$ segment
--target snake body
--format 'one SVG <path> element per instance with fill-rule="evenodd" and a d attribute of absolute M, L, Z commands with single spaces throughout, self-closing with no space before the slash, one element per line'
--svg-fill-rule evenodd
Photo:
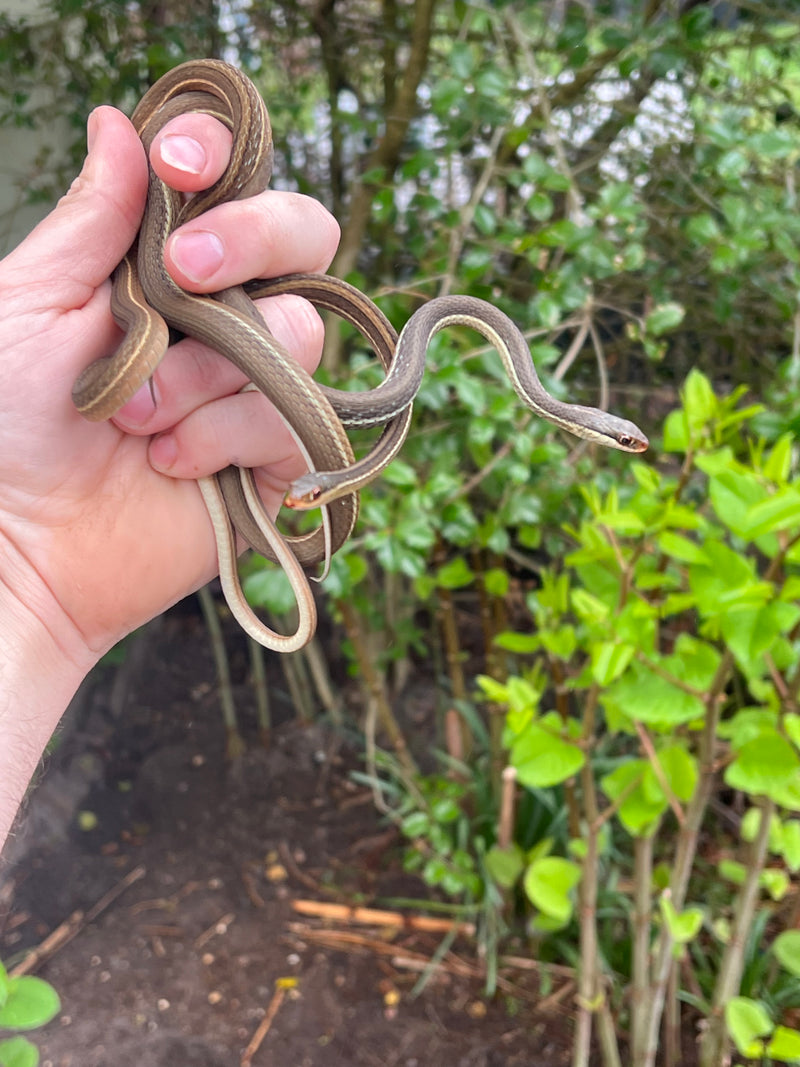
<path fill-rule="evenodd" d="M 167 348 L 170 327 L 195 338 L 229 358 L 271 400 L 291 430 L 310 470 L 290 487 L 286 503 L 295 508 L 322 507 L 323 526 L 300 537 L 282 537 L 262 505 L 252 472 L 233 467 L 199 482 L 217 540 L 222 586 L 234 615 L 251 636 L 269 648 L 290 652 L 309 642 L 316 624 L 314 601 L 305 571 L 334 553 L 351 534 L 358 512 L 358 490 L 377 476 L 400 450 L 409 429 L 413 401 L 422 380 L 428 344 L 435 333 L 452 325 L 472 326 L 497 348 L 513 386 L 525 404 L 551 422 L 581 437 L 633 453 L 643 451 L 649 442 L 635 424 L 596 409 L 557 401 L 540 384 L 525 340 L 511 320 L 491 304 L 470 297 L 448 296 L 429 301 L 409 319 L 399 336 L 372 301 L 343 281 L 323 275 L 296 275 L 255 282 L 206 296 L 187 293 L 172 280 L 163 263 L 163 247 L 172 230 L 218 203 L 258 193 L 268 185 L 272 163 L 272 138 L 268 113 L 256 88 L 238 69 L 218 60 L 199 60 L 173 68 L 146 93 L 131 118 L 148 152 L 156 134 L 174 115 L 195 110 L 215 116 L 233 132 L 230 165 L 215 184 L 185 202 L 150 170 L 147 204 L 136 242 L 114 273 L 111 310 L 127 336 L 113 355 L 90 364 L 77 379 L 72 396 L 77 409 L 90 420 L 109 419 L 152 376 Z M 352 393 L 320 386 L 270 334 L 253 302 L 255 298 L 293 292 L 346 319 L 363 334 L 382 362 L 386 378 L 375 390 Z M 282 636 L 264 625 L 247 605 L 238 580 L 236 534 L 283 567 L 295 592 L 300 620 L 295 634 Z M 345 428 L 360 426 L 383 426 L 383 432 L 368 454 L 356 462 Z"/>

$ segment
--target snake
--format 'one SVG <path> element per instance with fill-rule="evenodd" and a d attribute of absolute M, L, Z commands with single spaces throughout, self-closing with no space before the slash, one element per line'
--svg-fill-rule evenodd
<path fill-rule="evenodd" d="M 203 59 L 186 62 L 165 73 L 143 96 L 131 118 L 148 156 L 155 135 L 176 115 L 198 111 L 215 117 L 232 132 L 231 156 L 223 175 L 207 189 L 185 199 L 160 180 L 150 166 L 147 200 L 137 238 L 112 276 L 111 312 L 125 336 L 114 352 L 89 364 L 73 383 L 72 398 L 77 411 L 92 422 L 111 418 L 155 372 L 168 347 L 171 331 L 195 338 L 225 356 L 245 374 L 250 384 L 269 398 L 289 428 L 309 471 L 290 485 L 284 503 L 297 510 L 320 508 L 322 525 L 299 536 L 283 536 L 261 502 L 253 470 L 231 466 L 198 482 L 216 539 L 221 587 L 234 617 L 252 638 L 275 652 L 297 651 L 312 639 L 318 619 L 307 571 L 328 560 L 352 534 L 358 514 L 358 491 L 375 479 L 399 452 L 408 434 L 414 401 L 423 379 L 428 347 L 436 333 L 453 325 L 475 328 L 498 351 L 515 393 L 537 415 L 581 438 L 631 453 L 644 452 L 649 440 L 634 423 L 602 410 L 557 400 L 541 384 L 524 337 L 514 322 L 491 303 L 468 296 L 451 295 L 432 298 L 413 313 L 398 334 L 381 310 L 359 290 L 340 279 L 325 274 L 295 274 L 273 279 L 260 279 L 208 295 L 189 294 L 174 281 L 164 265 L 163 248 L 172 231 L 219 203 L 255 195 L 268 187 L 273 161 L 272 131 L 267 109 L 256 87 L 238 68 L 220 60 Z M 385 372 L 376 388 L 354 392 L 320 385 L 271 334 L 253 301 L 285 293 L 297 294 L 352 324 L 375 352 Z M 238 573 L 239 538 L 284 569 L 296 599 L 298 620 L 294 634 L 279 634 L 257 617 L 244 596 Z M 346 431 L 352 427 L 383 427 L 377 442 L 357 461 Z"/>

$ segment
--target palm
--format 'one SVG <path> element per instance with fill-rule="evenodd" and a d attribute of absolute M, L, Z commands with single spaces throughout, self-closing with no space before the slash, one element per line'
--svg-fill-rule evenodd
<path fill-rule="evenodd" d="M 112 351 L 120 336 L 109 311 L 109 274 L 127 249 L 138 227 L 146 193 L 147 171 L 141 143 L 121 114 L 105 108 L 96 150 L 69 197 L 0 267 L 0 580 L 24 608 L 55 634 L 67 626 L 95 653 L 209 579 L 215 570 L 214 540 L 194 477 L 221 468 L 244 448 L 247 463 L 273 476 L 264 503 L 277 508 L 282 482 L 298 474 L 296 453 L 279 427 L 250 406 L 263 398 L 244 400 L 250 418 L 242 441 L 239 399 L 229 399 L 242 382 L 230 379 L 230 366 L 205 350 L 206 369 L 198 376 L 192 342 L 182 342 L 163 364 L 168 396 L 145 427 L 124 432 L 113 424 L 88 424 L 72 406 L 71 387 L 78 374 L 91 361 Z M 321 269 L 329 259 L 335 226 L 322 225 L 310 204 L 308 225 L 286 194 L 261 194 L 285 199 L 271 209 L 290 219 L 284 242 L 263 239 L 258 225 L 270 216 L 256 201 L 220 207 L 214 224 L 239 255 L 219 269 L 217 289 L 262 273 Z M 148 453 L 150 435 L 174 428 L 182 434 L 180 462 L 169 477 L 153 470 Z M 220 174 L 227 162 L 230 138 L 221 126 L 203 116 L 211 168 Z M 319 356 L 302 348 L 313 332 L 295 304 L 288 319 L 306 324 L 295 329 L 306 364 Z M 209 376 L 209 358 L 217 369 Z"/>

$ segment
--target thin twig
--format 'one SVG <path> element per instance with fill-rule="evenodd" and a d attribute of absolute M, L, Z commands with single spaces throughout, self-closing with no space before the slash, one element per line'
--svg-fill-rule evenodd
<path fill-rule="evenodd" d="M 216 604 L 208 584 L 198 591 L 198 597 L 209 636 L 217 675 L 219 697 L 222 714 L 226 730 L 226 757 L 232 761 L 241 756 L 246 749 L 238 728 L 227 650 Z"/>
<path fill-rule="evenodd" d="M 240 1061 L 240 1067 L 250 1067 L 253 1057 L 260 1047 L 266 1037 L 287 993 L 287 986 L 280 982 L 276 984 L 276 988 L 264 1017 L 254 1033 L 244 1052 Z"/>
<path fill-rule="evenodd" d="M 498 822 L 497 843 L 499 848 L 504 849 L 509 848 L 513 839 L 516 785 L 517 769 L 512 766 L 507 766 L 502 773 L 501 800 L 500 814 Z"/>
<path fill-rule="evenodd" d="M 488 148 L 488 155 L 483 168 L 475 184 L 471 197 L 460 213 L 459 224 L 451 231 L 446 270 L 438 295 L 447 295 L 450 291 L 467 233 L 473 222 L 475 214 L 497 169 L 497 152 L 506 133 L 505 126 L 497 126 L 493 131 Z"/>
<path fill-rule="evenodd" d="M 664 792 L 680 826 L 685 826 L 685 815 L 680 803 L 671 788 L 649 735 L 641 722 L 635 721 L 635 727 L 641 743 L 661 787 Z"/>
<path fill-rule="evenodd" d="M 271 728 L 270 706 L 269 691 L 267 687 L 264 650 L 263 646 L 248 635 L 248 645 L 250 657 L 252 682 L 256 700 L 257 719 L 259 726 L 259 731 L 263 747 L 269 747 Z"/>
<path fill-rule="evenodd" d="M 93 905 L 87 912 L 77 911 L 61 924 L 8 973 L 14 976 L 28 974 L 57 952 L 80 932 L 84 928 L 92 922 L 127 889 L 146 874 L 146 867 L 138 866 L 132 870 Z"/>
<path fill-rule="evenodd" d="M 418 915 L 406 915 L 400 912 L 376 909 L 309 900 L 293 900 L 292 909 L 299 914 L 312 916 L 324 919 L 329 922 L 335 922 L 396 927 L 400 929 L 411 929 L 432 932 L 447 932 L 454 931 L 469 937 L 475 934 L 475 924 L 456 920 Z"/>

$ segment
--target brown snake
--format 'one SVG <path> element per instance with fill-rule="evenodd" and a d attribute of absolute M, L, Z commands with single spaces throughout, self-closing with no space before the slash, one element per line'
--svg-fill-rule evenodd
<path fill-rule="evenodd" d="M 634 424 L 594 408 L 560 402 L 548 394 L 538 379 L 526 342 L 512 321 L 492 305 L 470 297 L 449 296 L 431 300 L 411 317 L 399 337 L 378 308 L 359 291 L 337 279 L 322 275 L 298 275 L 236 287 L 207 296 L 187 293 L 174 282 L 164 266 L 163 247 L 172 230 L 218 203 L 256 194 L 266 188 L 271 172 L 272 140 L 268 113 L 255 87 L 239 70 L 218 60 L 199 60 L 184 64 L 167 73 L 145 95 L 131 118 L 148 152 L 155 134 L 175 115 L 196 110 L 216 117 L 233 132 L 231 160 L 218 182 L 185 202 L 150 171 L 147 204 L 137 240 L 114 274 L 111 311 L 127 335 L 114 355 L 88 365 L 72 389 L 75 405 L 87 419 L 109 419 L 152 375 L 168 347 L 168 326 L 202 342 L 229 358 L 273 403 L 289 427 L 310 469 L 291 486 L 286 502 L 295 507 L 323 506 L 323 526 L 300 537 L 282 537 L 260 502 L 252 472 L 233 467 L 198 481 L 217 537 L 221 581 L 232 612 L 249 634 L 267 647 L 287 652 L 304 646 L 314 634 L 317 612 L 305 572 L 337 550 L 352 533 L 358 510 L 357 490 L 377 476 L 398 452 L 408 432 L 413 401 L 421 383 L 428 344 L 434 334 L 450 325 L 470 325 L 496 346 L 518 396 L 536 413 L 578 436 L 629 452 L 642 452 L 649 442 Z M 360 394 L 330 389 L 317 384 L 271 336 L 252 299 L 281 293 L 299 293 L 321 308 L 336 312 L 360 331 L 381 359 L 387 375 L 378 388 Z M 284 637 L 264 625 L 249 608 L 239 584 L 235 533 L 284 568 L 295 593 L 300 617 L 296 633 Z M 384 426 L 380 439 L 363 459 L 356 462 L 344 427 Z"/>

